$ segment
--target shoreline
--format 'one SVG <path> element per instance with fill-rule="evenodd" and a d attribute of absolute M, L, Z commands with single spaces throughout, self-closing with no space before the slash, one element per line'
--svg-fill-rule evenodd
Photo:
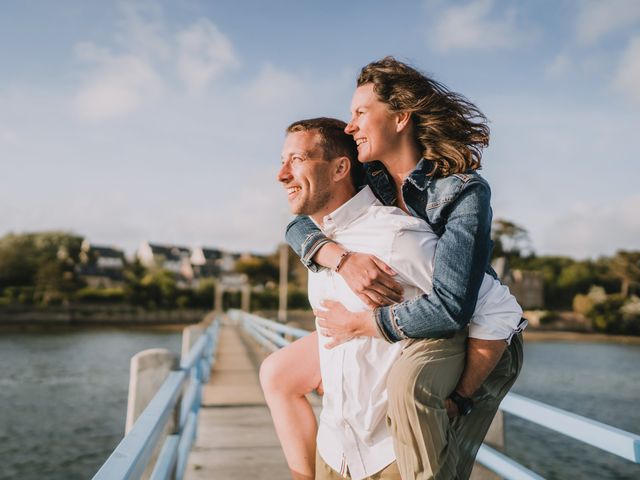
<path fill-rule="evenodd" d="M 96 329 L 101 330 L 113 329 L 138 331 L 142 330 L 153 331 L 180 332 L 186 327 L 200 323 L 196 321 L 190 322 L 171 321 L 139 322 L 134 323 L 113 321 L 101 322 L 76 322 L 70 323 L 56 322 L 4 323 L 0 322 L 0 334 L 5 333 L 54 333 Z M 640 336 L 612 335 L 597 333 L 545 330 L 527 328 L 524 333 L 524 342 L 562 342 L 585 343 L 604 343 L 628 345 L 640 345 Z"/>
<path fill-rule="evenodd" d="M 30 323 L 26 324 L 10 323 L 0 323 L 0 334 L 11 333 L 63 333 L 75 331 L 92 330 L 105 330 L 154 331 L 180 332 L 186 327 L 197 324 L 199 322 L 177 322 L 135 323 L 135 324 L 119 322 L 89 322 L 85 323 Z"/>
<path fill-rule="evenodd" d="M 527 328 L 524 332 L 524 342 L 564 342 L 587 343 L 607 343 L 633 345 L 640 345 L 640 336 L 616 335 L 611 335 L 600 333 L 579 332 L 571 331 L 564 331 L 544 330 Z"/>

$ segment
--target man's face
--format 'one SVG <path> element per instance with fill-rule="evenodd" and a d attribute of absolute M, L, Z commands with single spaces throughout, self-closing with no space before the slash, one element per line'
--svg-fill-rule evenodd
<path fill-rule="evenodd" d="M 281 157 L 282 164 L 277 177 L 287 192 L 287 198 L 292 213 L 296 214 L 313 215 L 319 213 L 327 204 L 331 196 L 330 190 L 331 186 L 331 174 L 332 162 L 325 159 L 323 151 L 319 144 L 320 140 L 318 133 L 313 131 L 289 133 L 285 140 Z"/>
<path fill-rule="evenodd" d="M 384 160 L 389 153 L 394 151 L 398 137 L 396 126 L 395 117 L 388 109 L 386 104 L 380 101 L 374 91 L 374 86 L 371 82 L 356 88 L 352 98 L 351 107 L 351 120 L 345 129 L 346 133 L 352 135 L 358 147 L 358 160 L 363 163 L 378 160 Z"/>

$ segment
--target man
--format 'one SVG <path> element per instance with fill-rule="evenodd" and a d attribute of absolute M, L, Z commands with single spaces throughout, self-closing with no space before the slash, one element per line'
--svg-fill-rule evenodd
<path fill-rule="evenodd" d="M 433 257 L 437 238 L 426 222 L 407 215 L 398 208 L 382 206 L 368 187 L 356 193 L 362 171 L 354 141 L 343 132 L 346 124 L 338 120 L 320 118 L 296 122 L 289 127 L 282 154 L 282 166 L 277 178 L 288 192 L 288 202 L 293 213 L 309 215 L 326 235 L 350 250 L 374 254 L 394 269 L 408 299 L 430 291 L 433 272 Z M 434 342 L 430 352 L 438 351 L 437 374 L 430 381 L 432 390 L 443 399 L 453 390 L 464 367 L 467 328 L 449 339 L 412 341 L 408 340 L 389 344 L 376 335 L 355 338 L 332 349 L 320 348 L 320 364 L 325 395 L 318 434 L 316 469 L 316 478 L 339 478 L 348 473 L 353 478 L 401 478 L 395 462 L 392 433 L 396 440 L 403 432 L 389 432 L 386 427 L 388 374 L 398 358 L 419 343 Z M 471 327 L 482 328 L 483 323 L 490 323 L 494 332 L 502 328 L 495 339 L 504 338 L 517 327 L 522 311 L 506 288 L 487 275 L 482 284 Z M 324 301 L 339 301 L 349 311 L 366 311 L 366 305 L 349 288 L 338 272 L 342 266 L 339 262 L 333 271 L 311 272 L 309 278 L 309 299 L 315 310 L 321 310 Z M 454 438 L 445 446 L 417 445 L 413 448 L 456 449 Z M 449 455 L 448 476 L 456 476 L 455 455 Z M 320 328 L 319 342 L 324 348 L 330 341 Z M 372 321 L 369 328 L 379 328 Z"/>

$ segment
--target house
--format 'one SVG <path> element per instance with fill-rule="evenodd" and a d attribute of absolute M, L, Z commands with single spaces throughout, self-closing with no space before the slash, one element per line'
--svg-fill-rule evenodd
<path fill-rule="evenodd" d="M 137 257 L 144 266 L 150 269 L 159 268 L 167 270 L 177 275 L 178 279 L 187 284 L 193 280 L 194 276 L 194 270 L 190 260 L 191 254 L 191 250 L 185 247 L 177 246 L 153 244 L 148 242 L 143 242 L 136 252 Z"/>
<path fill-rule="evenodd" d="M 190 260 L 194 271 L 194 275 L 199 278 L 208 277 L 218 277 L 222 269 L 225 253 L 218 249 L 199 247 L 192 250 Z"/>
<path fill-rule="evenodd" d="M 544 307 L 544 279 L 542 273 L 540 272 L 515 269 L 511 270 L 505 257 L 501 257 L 496 259 L 492 262 L 492 266 L 503 284 L 509 287 L 510 292 L 515 296 L 519 304 L 524 310 L 531 309 L 538 309 Z"/>
<path fill-rule="evenodd" d="M 108 288 L 120 286 L 124 285 L 124 268 L 126 263 L 124 252 L 116 248 L 104 246 L 92 245 L 88 240 L 84 240 L 81 246 L 80 260 L 81 262 L 78 272 L 81 278 L 85 280 L 88 286 L 96 288 Z"/>

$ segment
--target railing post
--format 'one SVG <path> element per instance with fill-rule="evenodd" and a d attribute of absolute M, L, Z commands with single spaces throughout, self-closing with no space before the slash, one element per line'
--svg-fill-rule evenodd
<path fill-rule="evenodd" d="M 205 330 L 205 326 L 199 324 L 184 327 L 182 333 L 181 358 L 186 358 L 188 355 L 192 347 Z"/>
<path fill-rule="evenodd" d="M 130 376 L 125 431 L 125 435 L 129 433 L 137 419 L 155 395 L 168 376 L 171 371 L 178 368 L 178 358 L 174 353 L 166 349 L 148 349 L 134 355 L 130 362 Z M 156 448 L 147 467 L 140 478 L 145 479 L 150 477 L 160 449 Z M 175 431 L 177 427 L 177 420 L 174 414 L 174 419 L 168 423 L 164 433 L 163 438 Z M 161 440 L 158 445 L 163 445 Z"/>
<path fill-rule="evenodd" d="M 128 395 L 127 412 L 125 430 L 125 435 L 130 431 L 133 425 L 141 413 L 151 400 L 167 377 L 170 372 L 178 368 L 178 358 L 174 353 L 166 349 L 155 348 L 142 351 L 132 357 L 130 363 L 130 378 Z"/>

